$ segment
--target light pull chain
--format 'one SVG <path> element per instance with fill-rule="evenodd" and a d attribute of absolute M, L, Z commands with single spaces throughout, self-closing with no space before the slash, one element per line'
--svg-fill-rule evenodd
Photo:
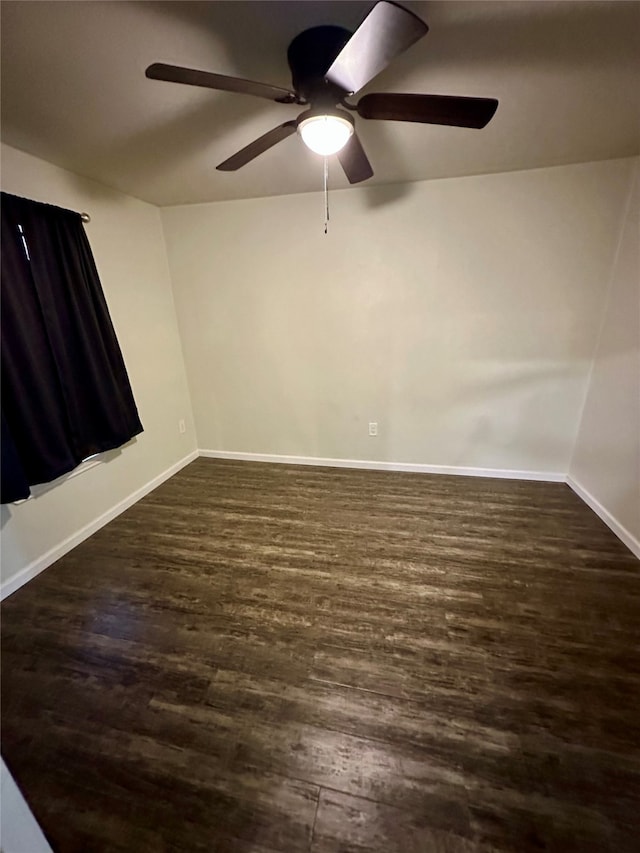
<path fill-rule="evenodd" d="M 324 156 L 324 189 L 325 211 L 325 216 L 324 233 L 328 234 L 329 212 L 328 183 L 328 176 L 329 172 L 328 157 Z"/>

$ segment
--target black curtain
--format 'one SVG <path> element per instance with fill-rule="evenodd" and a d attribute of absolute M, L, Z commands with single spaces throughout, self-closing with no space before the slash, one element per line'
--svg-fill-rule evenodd
<path fill-rule="evenodd" d="M 48 482 L 72 470 L 86 457 L 121 446 L 143 430 L 80 214 L 44 204 L 1 193 L 1 247 L 2 301 L 1 305 L 2 405 L 2 504 L 29 496 L 29 485 Z"/>

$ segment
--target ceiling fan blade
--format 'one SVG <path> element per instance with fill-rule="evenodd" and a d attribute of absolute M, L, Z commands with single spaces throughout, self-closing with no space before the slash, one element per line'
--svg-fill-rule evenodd
<path fill-rule="evenodd" d="M 389 64 L 395 58 L 428 32 L 428 26 L 417 16 L 400 6 L 386 0 L 382 0 L 375 5 L 338 55 L 325 75 L 327 80 L 349 93 L 358 91 Z"/>
<path fill-rule="evenodd" d="M 480 129 L 486 126 L 497 110 L 498 104 L 497 99 L 472 97 L 412 94 L 372 93 L 362 97 L 356 107 L 358 114 L 365 119 L 382 119 L 400 121 L 409 121 Z"/>
<path fill-rule="evenodd" d="M 226 171 L 234 171 L 240 168 L 279 142 L 296 132 L 297 126 L 297 121 L 288 121 L 269 131 L 217 166 L 217 170 Z"/>
<path fill-rule="evenodd" d="M 373 170 L 360 141 L 358 136 L 354 131 L 346 145 L 337 153 L 338 159 L 344 171 L 346 176 L 351 184 L 358 183 L 367 179 L 373 176 Z"/>
<path fill-rule="evenodd" d="M 286 89 L 258 82 L 192 69 L 160 63 L 154 63 L 147 68 L 145 72 L 146 77 L 159 80 L 251 95 L 274 101 L 286 103 L 296 103 L 298 99 L 294 92 Z"/>

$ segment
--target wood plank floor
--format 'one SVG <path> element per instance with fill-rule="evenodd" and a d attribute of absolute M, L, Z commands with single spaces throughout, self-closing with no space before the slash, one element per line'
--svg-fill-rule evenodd
<path fill-rule="evenodd" d="M 640 564 L 567 485 L 201 460 L 197 460 L 4 602 L 2 609 L 2 754 L 57 853 L 120 851 L 235 851 L 239 853 L 470 853 L 474 851 L 631 853 L 640 849 Z"/>

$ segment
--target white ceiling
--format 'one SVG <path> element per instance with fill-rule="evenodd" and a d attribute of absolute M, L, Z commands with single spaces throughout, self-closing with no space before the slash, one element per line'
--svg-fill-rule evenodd
<path fill-rule="evenodd" d="M 145 79 L 144 68 L 156 60 L 290 87 L 286 50 L 291 38 L 307 27 L 333 22 L 354 30 L 373 3 L 363 2 L 100 2 L 29 2 L 2 1 L 2 138 L 6 143 L 155 204 L 167 205 L 311 191 L 321 188 L 321 162 L 294 135 L 237 172 L 216 172 L 215 165 L 280 122 L 296 117 L 300 109 L 250 97 Z M 501 101 L 496 116 L 484 131 L 358 119 L 358 130 L 375 171 L 371 184 L 486 173 L 628 156 L 640 153 L 640 2 L 539 2 L 458 2 L 405 2 L 430 25 L 430 32 L 363 90 L 420 92 L 495 97 Z M 332 186 L 348 186 L 336 162 L 330 173 Z"/>

